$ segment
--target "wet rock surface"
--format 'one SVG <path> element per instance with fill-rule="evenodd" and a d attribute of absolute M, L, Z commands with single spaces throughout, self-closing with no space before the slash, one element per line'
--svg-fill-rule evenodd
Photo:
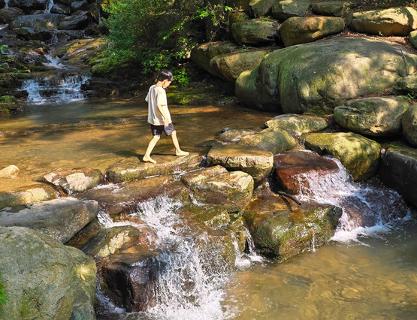
<path fill-rule="evenodd" d="M 56 192 L 50 187 L 46 185 L 42 184 L 35 184 L 19 188 L 12 192 L 0 192 L 0 209 L 8 207 L 12 207 L 30 205 L 36 203 L 53 199 L 57 198 Z"/>
<path fill-rule="evenodd" d="M 64 243 L 68 241 L 91 221 L 95 218 L 98 212 L 98 204 L 94 201 L 81 201 L 74 198 L 66 198 L 62 199 L 58 199 L 35 204 L 28 208 L 20 210 L 4 210 L 0 211 L 0 226 L 7 227 L 15 226 L 32 228 L 41 232 L 60 242 Z"/>

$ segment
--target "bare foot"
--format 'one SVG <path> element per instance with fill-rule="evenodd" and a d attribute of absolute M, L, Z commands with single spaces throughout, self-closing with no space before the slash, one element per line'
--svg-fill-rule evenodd
<path fill-rule="evenodd" d="M 142 160 L 144 161 L 142 162 L 149 162 L 155 164 L 156 164 L 156 161 L 154 160 L 149 156 L 144 156 Z"/>
<path fill-rule="evenodd" d="M 185 156 L 189 155 L 189 152 L 186 152 L 181 150 L 177 150 L 176 152 L 176 156 Z"/>

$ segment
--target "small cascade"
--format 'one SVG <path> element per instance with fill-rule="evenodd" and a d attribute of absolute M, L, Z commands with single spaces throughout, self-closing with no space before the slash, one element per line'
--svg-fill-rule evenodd
<path fill-rule="evenodd" d="M 44 12 L 47 13 L 51 13 L 51 10 L 54 5 L 54 0 L 47 0 L 45 10 Z"/>
<path fill-rule="evenodd" d="M 339 168 L 338 172 L 325 174 L 317 172 L 312 172 L 305 174 L 301 174 L 294 177 L 300 182 L 301 190 L 297 197 L 301 201 L 312 201 L 320 203 L 334 205 L 342 208 L 343 212 L 339 226 L 332 240 L 343 242 L 358 241 L 358 236 L 370 236 L 379 234 L 390 230 L 406 215 L 409 210 L 407 206 L 399 194 L 395 191 L 387 188 L 377 182 L 372 184 L 368 183 L 357 183 L 353 181 L 347 171 L 339 161 L 334 159 Z M 312 251 L 315 246 L 312 243 Z"/>
<path fill-rule="evenodd" d="M 43 63 L 43 65 L 54 69 L 66 69 L 66 67 L 65 65 L 61 63 L 60 59 L 58 57 L 54 57 L 49 54 L 45 54 L 44 58 L 45 57 L 47 61 L 46 63 Z"/>
<path fill-rule="evenodd" d="M 26 91 L 28 95 L 27 100 L 28 104 L 34 104 L 38 105 L 42 104 L 65 103 L 80 101 L 85 99 L 85 95 L 82 90 L 82 86 L 87 83 L 90 77 L 86 75 L 59 75 L 58 79 L 56 76 L 25 80 L 22 85 L 22 90 Z"/>
<path fill-rule="evenodd" d="M 9 8 L 9 0 L 4 0 L 5 4 L 5 7 L 3 8 Z"/>
<path fill-rule="evenodd" d="M 238 242 L 235 237 L 233 243 L 235 249 L 236 257 L 235 266 L 239 269 L 244 269 L 249 267 L 255 263 L 261 263 L 264 261 L 263 257 L 257 254 L 255 249 L 255 245 L 252 237 L 248 229 L 245 226 L 244 228 L 246 239 L 246 252 L 242 253 L 239 248 Z"/>

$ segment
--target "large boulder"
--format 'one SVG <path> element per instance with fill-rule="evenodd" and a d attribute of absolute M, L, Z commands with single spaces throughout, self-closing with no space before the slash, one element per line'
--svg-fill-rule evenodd
<path fill-rule="evenodd" d="M 250 10 L 254 17 L 257 17 L 266 16 L 271 10 L 274 0 L 252 0 L 249 2 Z"/>
<path fill-rule="evenodd" d="M 65 246 L 47 236 L 30 229 L 18 227 L 4 228 L 0 226 L 0 253 L 1 257 L 0 264 L 1 283 L 6 293 L 6 301 L 0 309 L 0 318 L 9 320 L 32 319 L 74 319 L 95 320 L 94 305 L 96 286 L 96 266 L 93 260 L 77 249 Z"/>
<path fill-rule="evenodd" d="M 172 174 L 181 170 L 189 170 L 197 168 L 201 162 L 201 156 L 194 153 L 184 157 L 168 156 L 154 156 L 154 160 L 158 162 L 155 164 L 142 162 L 136 157 L 126 158 L 110 166 L 106 171 L 106 176 L 108 180 L 115 183 L 143 179 L 151 176 Z"/>
<path fill-rule="evenodd" d="M 74 14 L 70 16 L 64 17 L 60 22 L 58 26 L 59 30 L 79 30 L 84 28 L 88 25 L 89 21 L 89 19 L 88 12 L 84 11 L 77 14 Z"/>
<path fill-rule="evenodd" d="M 357 12 L 353 13 L 352 20 L 349 27 L 358 32 L 387 36 L 397 35 L 402 36 L 408 35 L 412 30 L 417 29 L 417 10 L 411 7 L 396 7 L 398 8 L 380 9 L 362 12 Z"/>
<path fill-rule="evenodd" d="M 286 151 L 292 149 L 297 145 L 297 140 L 286 131 L 281 129 L 268 128 L 253 134 L 245 135 L 240 139 L 239 144 L 245 146 L 256 147 L 273 153 L 274 154 Z"/>
<path fill-rule="evenodd" d="M 416 48 L 417 48 L 417 30 L 410 32 L 409 36 L 409 40 L 413 47 Z"/>
<path fill-rule="evenodd" d="M 336 133 L 311 133 L 306 135 L 305 140 L 306 147 L 315 151 L 321 154 L 327 154 L 336 157 L 347 169 L 355 180 L 363 180 L 373 176 L 376 172 L 379 163 L 381 148 L 380 144 L 374 141 L 357 134 L 338 132 Z"/>
<path fill-rule="evenodd" d="M 307 133 L 320 131 L 326 129 L 329 125 L 329 121 L 325 118 L 319 116 L 309 115 L 288 114 L 284 114 L 275 117 L 267 121 L 265 124 L 268 128 L 277 129 L 281 129 L 286 131 L 294 135 L 299 136 Z"/>
<path fill-rule="evenodd" d="M 254 103 L 254 106 L 264 105 L 270 109 L 274 105 L 276 110 L 282 109 L 284 113 L 300 113 L 317 106 L 334 108 L 348 100 L 364 96 L 379 95 L 387 95 L 394 92 L 394 86 L 401 78 L 416 72 L 417 60 L 417 55 L 407 52 L 404 47 L 383 41 L 360 38 L 338 37 L 289 47 L 274 51 L 268 54 L 257 68 L 245 75 L 247 80 L 238 79 L 236 85 L 236 93 L 242 101 L 246 100 Z"/>
<path fill-rule="evenodd" d="M 0 192 L 0 209 L 7 207 L 11 207 L 24 206 L 43 201 L 54 199 L 57 197 L 56 192 L 50 187 L 46 185 L 40 184 L 35 184 L 33 185 L 25 186 L 21 187 L 14 191 L 8 192 Z"/>
<path fill-rule="evenodd" d="M 8 7 L 10 8 L 6 8 L 0 9 L 0 23 L 7 24 L 8 24 L 14 20 L 19 16 L 23 14 L 23 10 L 18 8 L 12 7 Z"/>
<path fill-rule="evenodd" d="M 323 1 L 312 3 L 312 9 L 313 13 L 320 15 L 341 17 L 346 15 L 349 9 L 349 3 L 344 1 L 338 0 L 336 1 Z"/>
<path fill-rule="evenodd" d="M 278 0 L 273 3 L 272 10 L 272 14 L 276 19 L 284 20 L 291 17 L 298 16 L 303 16 L 307 15 L 311 5 L 311 0 Z"/>
<path fill-rule="evenodd" d="M 95 187 L 104 181 L 104 178 L 99 169 L 82 168 L 80 169 L 74 169 L 70 170 L 60 169 L 53 171 L 47 174 L 42 177 L 42 181 L 46 182 L 52 185 L 59 190 L 71 194 L 77 192 L 83 192 L 87 190 Z"/>
<path fill-rule="evenodd" d="M 308 190 L 310 187 L 309 180 L 307 177 L 310 173 L 319 176 L 338 172 L 339 168 L 335 161 L 321 156 L 313 152 L 301 151 L 291 151 L 293 152 L 282 153 L 275 156 L 274 161 L 275 174 L 279 184 L 286 191 L 293 194 L 298 194 L 303 190 Z"/>
<path fill-rule="evenodd" d="M 415 73 L 413 74 L 399 78 L 396 84 L 395 83 L 395 88 L 399 93 L 404 94 L 409 94 L 412 96 L 416 96 L 417 94 L 417 74 Z"/>
<path fill-rule="evenodd" d="M 351 131 L 370 136 L 386 136 L 398 134 L 401 132 L 401 121 L 404 114 L 410 106 L 410 100 L 405 97 L 396 97 L 378 97 L 362 98 L 349 101 L 345 105 L 336 107 L 334 110 L 334 119 L 340 126 Z"/>
<path fill-rule="evenodd" d="M 253 45 L 255 46 L 272 44 L 276 42 L 276 39 L 278 35 L 279 23 L 274 20 L 263 18 L 258 18 L 234 23 L 231 27 L 231 31 L 233 38 L 238 44 L 243 45 Z"/>
<path fill-rule="evenodd" d="M 334 17 L 323 17 L 315 16 L 313 17 L 292 17 L 286 20 L 280 27 L 280 37 L 286 47 L 297 44 L 311 42 L 325 37 L 329 35 L 342 32 L 345 26 L 344 18 Z"/>
<path fill-rule="evenodd" d="M 0 178 L 6 178 L 13 179 L 17 177 L 20 171 L 18 167 L 14 165 L 10 165 L 0 170 Z"/>
<path fill-rule="evenodd" d="M 248 207 L 245 211 L 244 216 L 250 232 L 257 248 L 263 254 L 276 257 L 281 261 L 286 260 L 305 251 L 316 248 L 328 242 L 333 235 L 335 231 L 342 213 L 342 209 L 331 206 L 313 204 L 298 206 L 292 203 L 289 205 L 287 201 L 276 195 L 269 192 L 268 193 L 259 195 Z"/>
<path fill-rule="evenodd" d="M 181 179 L 186 186 L 190 189 L 192 199 L 198 202 L 209 204 L 220 204 L 230 212 L 236 212 L 241 210 L 250 202 L 254 187 L 254 180 L 250 175 L 241 171 L 237 171 L 229 172 L 224 168 L 220 166 L 211 167 L 202 169 L 184 175 Z"/>
<path fill-rule="evenodd" d="M 214 72 L 213 71 L 210 65 L 210 61 L 216 56 L 223 54 L 234 52 L 239 50 L 239 48 L 235 43 L 218 41 L 216 42 L 212 42 L 204 43 L 194 48 L 191 53 L 191 60 L 200 67 L 210 73 Z M 217 76 L 219 74 L 213 74 Z"/>
<path fill-rule="evenodd" d="M 222 54 L 214 57 L 210 62 L 211 73 L 220 75 L 224 79 L 230 81 L 235 81 L 243 71 L 251 70 L 258 66 L 266 54 L 267 54 L 271 51 L 266 49 L 259 50 L 241 50 L 230 53 Z"/>
<path fill-rule="evenodd" d="M 254 178 L 255 182 L 259 183 L 267 177 L 272 170 L 273 164 L 273 155 L 271 152 L 256 148 L 249 148 L 243 145 L 229 144 L 231 145 L 215 146 L 207 153 L 207 160 L 210 165 L 220 165 L 230 170 L 234 170 L 246 172 Z"/>
<path fill-rule="evenodd" d="M 6 210 L 0 211 L 0 226 L 8 227 L 15 226 L 26 227 L 38 230 L 56 240 L 65 243 L 68 241 L 78 232 L 96 217 L 98 212 L 98 204 L 94 201 L 83 201 L 73 198 L 63 198 L 35 204 L 30 207 L 18 211 Z"/>
<path fill-rule="evenodd" d="M 402 119 L 403 134 L 406 139 L 411 145 L 416 146 L 417 146 L 417 105 L 415 104 L 411 106 L 410 106 L 408 110 L 404 115 Z"/>
<path fill-rule="evenodd" d="M 417 150 L 406 146 L 396 145 L 389 145 L 382 157 L 382 159 L 379 174 L 383 182 L 388 186 L 396 190 L 410 203 L 414 206 L 417 206 L 417 193 L 415 192 L 415 188 L 417 181 Z"/>

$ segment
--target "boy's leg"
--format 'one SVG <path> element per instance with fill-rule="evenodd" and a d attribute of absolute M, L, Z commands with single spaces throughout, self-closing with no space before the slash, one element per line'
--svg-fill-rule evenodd
<path fill-rule="evenodd" d="M 180 148 L 177 136 L 176 131 L 174 130 L 171 135 L 172 140 L 176 150 L 176 155 L 179 156 L 184 156 L 189 155 L 189 153 L 181 150 L 181 148 Z"/>
<path fill-rule="evenodd" d="M 159 135 L 155 135 L 151 140 L 148 145 L 147 149 L 143 158 L 143 161 L 146 162 L 156 163 L 157 162 L 150 157 L 150 156 L 153 150 L 160 138 L 160 136 Z"/>

